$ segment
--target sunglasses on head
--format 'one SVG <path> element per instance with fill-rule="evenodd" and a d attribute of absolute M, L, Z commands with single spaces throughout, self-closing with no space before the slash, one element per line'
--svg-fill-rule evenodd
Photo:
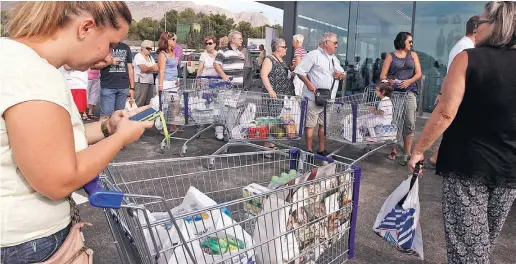
<path fill-rule="evenodd" d="M 211 42 L 206 42 L 205 45 L 213 45 L 215 43 Z"/>

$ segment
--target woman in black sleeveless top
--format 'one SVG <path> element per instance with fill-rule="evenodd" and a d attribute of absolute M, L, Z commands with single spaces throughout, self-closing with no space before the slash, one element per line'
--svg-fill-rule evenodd
<path fill-rule="evenodd" d="M 424 159 L 423 154 L 444 131 L 443 139 L 439 151 L 436 172 L 443 177 L 443 211 L 449 263 L 489 263 L 489 259 L 508 213 L 516 197 L 516 75 L 513 67 L 516 57 L 516 2 L 488 2 L 477 26 L 477 48 L 465 50 L 456 56 L 443 83 L 441 100 L 432 114 L 417 143 L 409 164 L 412 171 L 416 163 Z"/>

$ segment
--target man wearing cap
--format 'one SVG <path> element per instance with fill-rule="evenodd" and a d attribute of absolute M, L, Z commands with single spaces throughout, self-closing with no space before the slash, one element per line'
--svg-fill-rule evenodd
<path fill-rule="evenodd" d="M 154 95 L 154 82 L 153 73 L 158 72 L 158 64 L 156 63 L 151 55 L 152 47 L 153 43 L 149 40 L 144 40 L 141 45 L 141 51 L 136 54 L 133 60 L 134 68 L 135 92 L 135 102 L 137 106 L 144 106 L 150 104 L 150 100 Z"/>
<path fill-rule="evenodd" d="M 475 47 L 476 36 L 476 32 L 478 25 L 479 20 L 479 16 L 473 16 L 467 21 L 466 26 L 466 35 L 462 39 L 457 42 L 450 52 L 447 67 L 447 73 L 450 68 L 452 62 L 456 55 L 465 50 L 470 49 Z M 438 147 L 430 159 L 429 165 L 434 168 L 437 161 L 438 153 Z M 437 95 L 434 105 L 438 104 L 440 98 L 441 92 Z"/>

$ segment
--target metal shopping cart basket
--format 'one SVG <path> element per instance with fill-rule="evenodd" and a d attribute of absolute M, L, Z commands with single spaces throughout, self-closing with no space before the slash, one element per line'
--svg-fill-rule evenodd
<path fill-rule="evenodd" d="M 272 158 L 264 158 L 265 152 L 244 153 L 214 156 L 194 157 L 110 164 L 102 177 L 85 186 L 91 205 L 104 208 L 122 263 L 277 263 L 276 259 L 284 263 L 343 263 L 354 256 L 354 242 L 357 216 L 361 168 L 316 155 L 294 148 L 282 150 L 268 151 Z M 257 194 L 248 189 L 252 184 L 266 186 L 271 180 L 271 176 L 294 170 L 296 178 L 282 187 Z M 214 201 L 213 205 L 203 208 L 185 208 L 186 199 L 192 186 Z M 315 165 L 317 159 L 324 159 L 329 164 L 322 167 Z M 207 169 L 206 164 L 211 159 L 215 159 L 215 168 Z"/>
<path fill-rule="evenodd" d="M 267 141 L 290 148 L 291 146 L 278 143 L 288 141 L 299 141 L 302 137 L 305 121 L 307 104 L 307 100 L 293 96 L 289 96 L 278 94 L 276 98 L 271 98 L 268 93 L 264 93 L 234 90 L 227 90 L 224 94 L 224 105 L 221 111 L 222 113 L 221 119 L 224 127 L 224 140 L 228 142 L 213 154 L 219 154 L 223 152 L 228 152 L 229 146 L 246 146 L 263 150 L 271 150 L 268 148 L 250 142 Z"/>
<path fill-rule="evenodd" d="M 186 145 L 219 122 L 219 93 L 230 87 L 227 83 L 222 81 L 220 77 L 201 77 L 191 80 L 183 80 L 180 88 L 176 91 L 164 91 L 161 100 L 167 125 L 177 125 L 176 131 L 171 131 L 170 138 L 185 141 L 180 150 L 180 156 L 184 156 L 189 148 Z M 195 135 L 186 138 L 177 136 L 186 127 L 197 127 Z M 164 152 L 165 148 L 169 148 L 164 140 L 160 145 L 160 151 Z"/>
<path fill-rule="evenodd" d="M 360 145 L 364 146 L 364 155 L 355 160 L 345 158 L 351 160 L 355 163 L 367 157 L 379 149 L 388 145 L 397 144 L 402 141 L 402 134 L 406 104 L 405 100 L 407 92 L 392 92 L 390 99 L 386 102 L 382 102 L 376 95 L 376 89 L 375 85 L 370 85 L 361 93 L 337 99 L 326 106 L 328 110 L 325 125 L 325 132 L 328 139 L 343 143 L 345 144 L 330 154 L 335 155 L 347 145 Z M 385 113 L 382 115 L 377 115 L 373 112 L 381 110 Z"/>

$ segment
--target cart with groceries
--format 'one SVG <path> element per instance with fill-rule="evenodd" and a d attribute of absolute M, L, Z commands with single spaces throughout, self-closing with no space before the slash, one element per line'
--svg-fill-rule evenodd
<path fill-rule="evenodd" d="M 326 105 L 327 111 L 325 122 L 325 131 L 327 139 L 342 143 L 342 146 L 333 151 L 330 155 L 342 158 L 349 161 L 353 164 L 362 160 L 381 148 L 402 142 L 402 134 L 406 104 L 406 99 L 407 92 L 403 92 L 393 91 L 390 98 L 379 99 L 376 95 L 376 88 L 374 84 L 366 87 L 364 92 L 343 97 L 330 102 Z M 352 159 L 338 155 L 345 147 L 350 145 L 357 146 L 363 146 L 363 155 L 357 159 Z M 381 114 L 377 113 L 381 110 Z"/>
<path fill-rule="evenodd" d="M 154 263 L 163 264 L 186 263 L 342 263 L 353 257 L 354 251 L 361 168 L 294 148 L 288 149 L 230 154 L 118 163 L 110 164 L 101 176 L 85 187 L 92 205 L 104 209 L 117 248 L 123 263 Z M 205 166 L 213 160 L 215 166 Z"/>
<path fill-rule="evenodd" d="M 218 95 L 231 87 L 219 77 L 201 77 L 194 79 L 182 80 L 178 90 L 166 90 L 160 93 L 153 104 L 155 108 L 159 107 L 164 114 L 167 125 L 171 125 L 175 126 L 175 130 L 170 132 L 170 139 L 185 141 L 180 150 L 180 156 L 184 156 L 188 150 L 188 144 L 205 132 L 213 128 L 218 123 L 220 123 L 220 113 L 222 98 Z M 196 131 L 192 136 L 186 137 L 178 136 L 184 133 L 185 127 L 195 127 Z M 160 150 L 162 153 L 171 146 L 164 139 L 160 144 Z M 160 130 L 163 130 L 163 125 L 156 123 L 156 127 Z"/>
<path fill-rule="evenodd" d="M 289 148 L 293 146 L 279 142 L 286 142 L 299 141 L 303 137 L 307 100 L 298 97 L 278 94 L 274 99 L 267 93 L 244 91 L 237 89 L 229 89 L 221 94 L 224 98 L 221 110 L 222 115 L 221 118 L 224 135 L 224 139 L 227 143 L 212 154 L 220 154 L 228 151 L 231 146 L 246 146 L 257 149 L 264 150 L 270 150 L 270 148 L 257 144 L 257 142 L 269 142 Z"/>

